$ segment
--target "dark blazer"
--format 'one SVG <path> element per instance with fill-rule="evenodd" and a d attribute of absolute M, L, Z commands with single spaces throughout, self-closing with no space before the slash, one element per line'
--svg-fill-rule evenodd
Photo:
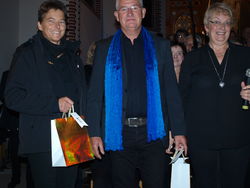
<path fill-rule="evenodd" d="M 184 62 L 182 64 L 179 83 L 184 104 L 185 117 L 187 125 L 187 133 L 189 146 L 193 147 L 219 149 L 226 148 L 233 148 L 246 145 L 250 143 L 250 139 L 249 135 L 250 129 L 250 125 L 249 121 L 250 115 L 250 110 L 243 110 L 241 108 L 243 100 L 240 95 L 241 87 L 241 83 L 245 77 L 246 69 L 250 68 L 250 48 L 229 44 L 230 49 L 228 59 L 228 64 L 225 72 L 225 76 L 224 80 L 225 84 L 224 88 L 219 88 L 219 80 L 207 51 L 210 50 L 211 56 L 215 59 L 214 62 L 221 75 L 223 74 L 226 57 L 221 64 L 221 65 L 216 61 L 214 53 L 208 45 L 191 52 L 185 56 Z"/>
<path fill-rule="evenodd" d="M 9 77 L 7 82 L 5 94 L 5 100 L 7 107 L 20 113 L 20 129 L 19 133 L 20 139 L 20 153 L 27 153 L 46 152 L 50 151 L 51 146 L 50 129 L 50 120 L 61 117 L 61 113 L 59 112 L 58 99 L 53 89 L 54 89 L 48 73 L 48 57 L 47 57 L 40 37 L 36 34 L 32 39 L 25 43 L 25 45 L 18 52 L 18 57 L 14 56 L 16 60 L 11 69 Z M 71 66 L 72 74 L 78 88 L 77 92 L 79 97 L 79 101 L 73 101 L 78 103 L 83 108 L 85 104 L 86 95 L 84 73 L 82 63 L 79 57 L 75 53 L 77 47 L 73 42 L 67 41 L 69 62 Z M 81 74 L 81 81 L 75 76 Z M 83 114 L 84 109 L 80 109 L 79 114 Z"/>
<path fill-rule="evenodd" d="M 174 135 L 185 135 L 185 127 L 182 108 L 181 101 L 179 94 L 175 73 L 174 71 L 172 59 L 169 42 L 159 37 L 154 36 L 153 39 L 154 39 L 157 56 L 158 63 L 159 79 L 160 85 L 162 106 L 165 123 L 166 131 L 171 128 Z M 104 84 L 106 58 L 111 40 L 113 39 L 108 37 L 108 39 L 97 42 L 97 46 L 95 52 L 94 59 L 94 63 L 90 83 L 87 100 L 87 120 L 89 127 L 91 137 L 95 136 L 104 138 L 105 130 L 105 117 Z M 126 68 L 127 67 L 123 66 L 124 71 L 123 72 L 123 119 L 125 116 L 127 100 L 127 81 Z"/>

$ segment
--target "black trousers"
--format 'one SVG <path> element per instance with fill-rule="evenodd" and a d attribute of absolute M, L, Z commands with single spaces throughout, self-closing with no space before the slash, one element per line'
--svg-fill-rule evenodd
<path fill-rule="evenodd" d="M 104 156 L 103 154 L 101 161 L 100 159 L 96 159 L 93 161 L 91 163 L 92 178 L 93 180 L 94 188 L 112 188 L 112 173 L 111 168 L 112 170 L 111 164 L 110 153 L 108 152 L 106 152 Z"/>
<path fill-rule="evenodd" d="M 198 148 L 193 148 L 190 146 L 189 148 L 191 163 L 193 169 L 194 187 L 197 188 L 245 188 L 245 184 L 247 175 L 247 168 L 249 160 L 250 149 L 250 145 L 242 147 L 231 149 L 227 149 L 213 150 Z"/>
<path fill-rule="evenodd" d="M 167 182 L 167 176 L 171 175 L 167 173 L 169 159 L 165 152 L 165 148 L 161 140 L 153 141 L 149 143 L 147 141 L 147 131 L 145 126 L 140 127 L 136 128 L 131 128 L 127 126 L 124 126 L 123 131 L 123 144 L 124 150 L 120 151 L 111 151 L 112 173 L 112 179 L 114 188 L 138 188 L 138 177 L 137 170 L 139 171 L 139 175 L 143 183 L 143 188 L 165 188 L 169 186 Z"/>
<path fill-rule="evenodd" d="M 78 166 L 76 165 L 69 167 L 52 167 L 51 153 L 49 152 L 47 153 L 41 153 L 29 154 L 27 155 L 30 166 L 33 179 L 35 186 L 35 188 L 74 188 L 75 186 L 77 175 Z"/>

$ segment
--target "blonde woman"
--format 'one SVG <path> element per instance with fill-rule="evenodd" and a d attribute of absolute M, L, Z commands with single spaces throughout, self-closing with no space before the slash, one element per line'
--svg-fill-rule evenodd
<path fill-rule="evenodd" d="M 250 101 L 250 93 L 243 81 L 245 77 L 246 70 L 250 67 L 250 49 L 245 47 L 235 45 L 228 42 L 229 37 L 233 22 L 232 10 L 225 3 L 215 3 L 209 7 L 205 14 L 204 21 L 205 29 L 210 40 L 208 45 L 193 51 L 187 54 L 182 65 L 180 76 L 180 87 L 183 98 L 184 107 L 187 126 L 187 133 L 189 145 L 190 158 L 192 163 L 195 188 L 244 188 L 244 184 L 246 176 L 247 165 L 249 161 L 250 145 L 250 138 L 249 136 L 250 128 L 249 124 L 250 110 L 242 110 L 242 101 L 246 100 Z"/>

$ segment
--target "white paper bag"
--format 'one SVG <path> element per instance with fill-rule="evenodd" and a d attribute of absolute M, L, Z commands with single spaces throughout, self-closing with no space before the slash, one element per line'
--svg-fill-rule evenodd
<path fill-rule="evenodd" d="M 51 120 L 51 140 L 52 160 L 52 167 L 66 167 L 66 164 L 64 156 L 61 145 L 59 138 L 59 136 L 56 128 L 56 124 L 55 120 Z"/>
<path fill-rule="evenodd" d="M 179 156 L 181 156 L 180 153 L 176 154 L 178 155 L 175 154 L 173 160 L 172 158 L 173 164 L 171 161 L 172 166 L 171 175 L 171 188 L 190 188 L 190 164 L 186 163 L 185 160 L 186 159 L 183 155 L 184 158 L 180 157 Z M 176 152 L 184 152 L 183 151 L 183 150 L 179 151 Z M 175 156 L 178 156 L 177 160 L 175 157 Z"/>

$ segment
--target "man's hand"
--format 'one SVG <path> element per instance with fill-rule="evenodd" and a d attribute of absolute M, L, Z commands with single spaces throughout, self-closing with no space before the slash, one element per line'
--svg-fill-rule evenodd
<path fill-rule="evenodd" d="M 62 97 L 58 99 L 58 103 L 60 112 L 64 112 L 64 113 L 68 112 L 70 108 L 71 108 L 74 103 L 70 98 L 66 97 Z"/>
<path fill-rule="evenodd" d="M 185 153 L 186 156 L 187 154 L 187 150 L 188 150 L 186 137 L 182 135 L 177 135 L 179 136 L 174 136 L 175 144 L 175 150 L 179 150 L 183 149 Z"/>
<path fill-rule="evenodd" d="M 167 149 L 166 148 L 166 153 L 169 154 L 173 154 L 173 152 L 171 152 L 171 150 L 173 147 L 174 141 L 174 137 L 173 139 L 172 134 L 170 130 L 169 132 L 169 145 Z"/>
<path fill-rule="evenodd" d="M 92 146 L 93 152 L 96 158 L 101 159 L 101 157 L 102 159 L 101 154 L 103 155 L 105 154 L 104 149 L 103 143 L 101 137 L 91 137 L 90 140 Z"/>

